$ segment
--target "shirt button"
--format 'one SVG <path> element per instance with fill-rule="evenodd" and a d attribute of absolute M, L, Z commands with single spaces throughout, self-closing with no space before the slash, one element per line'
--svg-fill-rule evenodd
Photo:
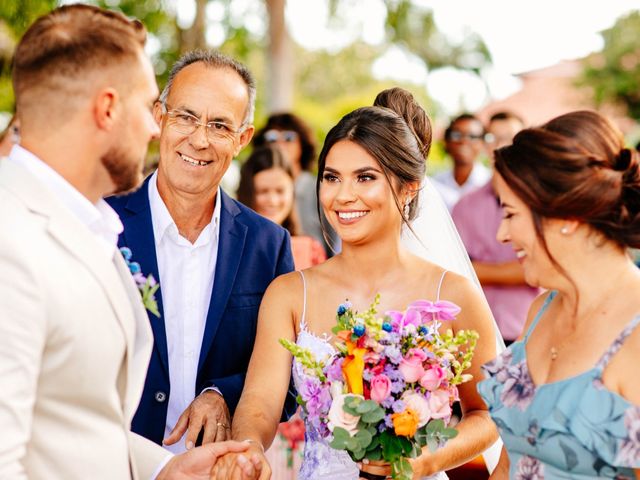
<path fill-rule="evenodd" d="M 162 391 L 157 391 L 154 396 L 155 400 L 160 403 L 166 402 L 165 401 L 167 397 L 166 393 Z"/>

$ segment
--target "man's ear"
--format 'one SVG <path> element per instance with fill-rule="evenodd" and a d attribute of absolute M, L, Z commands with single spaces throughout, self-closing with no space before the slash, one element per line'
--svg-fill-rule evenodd
<path fill-rule="evenodd" d="M 254 125 L 248 125 L 243 131 L 240 135 L 238 143 L 234 152 L 234 157 L 236 157 L 244 147 L 246 147 L 251 140 L 255 131 Z"/>
<path fill-rule="evenodd" d="M 99 91 L 95 97 L 93 110 L 95 122 L 99 129 L 111 130 L 117 122 L 120 99 L 118 92 L 114 88 L 108 87 Z"/>
<path fill-rule="evenodd" d="M 154 103 L 153 110 L 153 115 L 154 119 L 158 125 L 159 126 L 161 127 L 162 117 L 163 116 L 162 105 L 160 101 L 159 100 Z"/>

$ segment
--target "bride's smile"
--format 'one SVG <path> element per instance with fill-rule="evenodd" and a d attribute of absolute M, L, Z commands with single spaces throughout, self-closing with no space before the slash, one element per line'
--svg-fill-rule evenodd
<path fill-rule="evenodd" d="M 327 155 L 319 194 L 320 202 L 330 223 L 345 243 L 359 242 L 373 235 L 377 237 L 386 231 L 399 232 L 402 219 L 396 201 L 397 194 L 393 191 L 381 167 L 375 158 L 361 146 L 352 141 L 344 140 L 333 145 Z"/>

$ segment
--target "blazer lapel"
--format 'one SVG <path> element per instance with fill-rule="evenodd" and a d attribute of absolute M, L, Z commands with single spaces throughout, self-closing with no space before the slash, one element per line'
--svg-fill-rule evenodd
<path fill-rule="evenodd" d="M 120 254 L 113 259 L 133 308 L 134 318 L 134 347 L 129 350 L 127 366 L 127 387 L 124 406 L 126 418 L 132 419 L 142 394 L 151 352 L 153 347 L 153 338 L 146 311 L 140 299 L 140 293 L 132 278 L 130 271 Z"/>
<path fill-rule="evenodd" d="M 102 246 L 88 228 L 79 221 L 66 207 L 23 168 L 8 161 L 1 161 L 0 166 L 2 184 L 24 202 L 31 211 L 48 218 L 48 231 L 53 238 L 66 248 L 68 252 L 84 265 L 102 287 L 108 298 L 117 319 L 123 331 L 127 346 L 128 353 L 133 348 L 135 339 L 135 328 L 133 307 L 128 297 L 122 280 L 113 262 L 113 258 L 109 259 L 101 250 Z"/>
<path fill-rule="evenodd" d="M 247 231 L 247 227 L 240 222 L 236 218 L 240 211 L 233 201 L 220 189 L 221 209 L 217 259 L 213 289 L 209 306 L 200 354 L 198 368 L 198 372 L 207 356 L 216 333 L 235 281 L 244 248 Z"/>
<path fill-rule="evenodd" d="M 123 240 L 121 244 L 128 246 L 132 252 L 132 260 L 140 264 L 142 272 L 145 276 L 152 275 L 161 284 L 155 295 L 160 315 L 160 319 L 151 314 L 147 314 L 154 336 L 154 345 L 158 350 L 162 365 L 168 378 L 169 373 L 168 362 L 168 351 L 162 299 L 162 285 L 159 274 L 152 221 L 148 193 L 148 178 L 141 188 L 130 196 L 125 208 L 128 215 L 121 215 L 121 219 L 124 225 Z"/>

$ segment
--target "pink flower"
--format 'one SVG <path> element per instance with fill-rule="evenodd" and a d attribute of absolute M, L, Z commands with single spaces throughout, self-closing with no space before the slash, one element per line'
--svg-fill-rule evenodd
<path fill-rule="evenodd" d="M 406 382 L 411 383 L 418 381 L 423 376 L 425 372 L 423 365 L 423 362 L 427 359 L 427 355 L 423 350 L 416 348 L 412 348 L 402 360 L 398 368 L 403 375 Z"/>
<path fill-rule="evenodd" d="M 391 381 L 385 374 L 380 374 L 373 377 L 370 382 L 370 398 L 378 403 L 382 403 L 386 398 L 388 398 L 391 392 Z"/>
<path fill-rule="evenodd" d="M 426 371 L 424 375 L 420 379 L 420 385 L 426 389 L 430 391 L 437 390 L 440 386 L 442 382 L 445 377 L 445 372 L 439 365 L 434 365 Z"/>
<path fill-rule="evenodd" d="M 462 310 L 455 304 L 451 302 L 442 300 L 441 301 L 433 302 L 425 300 L 419 300 L 410 304 L 408 308 L 420 311 L 423 321 L 440 320 L 454 320 L 456 315 Z"/>
<path fill-rule="evenodd" d="M 430 394 L 428 401 L 430 412 L 431 418 L 441 418 L 443 419 L 451 417 L 450 395 L 448 390 L 436 390 Z"/>
<path fill-rule="evenodd" d="M 431 418 L 431 410 L 428 402 L 423 395 L 420 394 L 413 391 L 407 391 L 402 395 L 402 399 L 405 403 L 406 407 L 414 411 L 419 416 L 418 428 L 424 426 Z"/>
<path fill-rule="evenodd" d="M 412 325 L 418 327 L 423 323 L 421 315 L 419 311 L 414 309 L 409 308 L 406 312 L 402 312 L 393 310 L 387 311 L 385 312 L 385 316 L 389 317 L 394 332 L 401 332 L 404 326 Z"/>

